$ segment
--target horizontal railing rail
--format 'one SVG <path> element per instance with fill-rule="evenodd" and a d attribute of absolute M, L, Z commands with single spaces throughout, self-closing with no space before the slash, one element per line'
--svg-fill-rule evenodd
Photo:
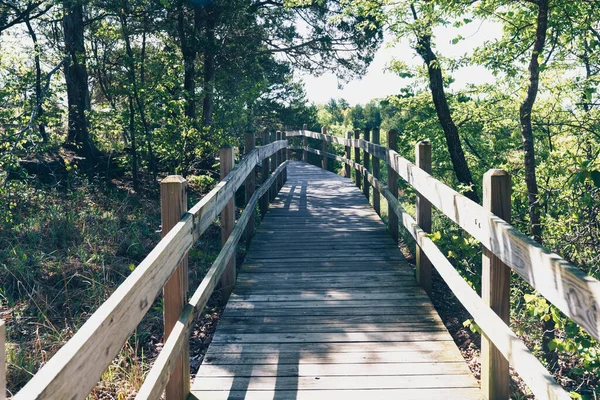
<path fill-rule="evenodd" d="M 471 315 L 485 336 L 499 353 L 511 364 L 538 399 L 570 399 L 569 394 L 557 383 L 553 377 L 510 328 L 504 320 L 494 312 L 460 275 L 427 234 L 406 211 L 393 193 L 363 165 L 349 159 L 349 147 L 362 150 L 383 161 L 421 195 L 448 217 L 480 241 L 482 245 L 528 282 L 543 295 L 593 336 L 599 338 L 598 319 L 600 292 L 600 283 L 560 257 L 537 243 L 497 216 L 444 184 L 391 149 L 362 139 L 350 139 L 305 130 L 287 132 L 288 137 L 298 136 L 320 140 L 324 143 L 340 144 L 346 147 L 346 158 L 323 150 L 327 147 L 322 145 L 320 150 L 308 147 L 303 139 L 303 146 L 290 146 L 290 150 L 299 150 L 336 160 L 357 170 L 357 180 L 364 179 L 363 186 L 367 182 L 388 201 L 390 211 L 396 215 L 455 295 Z M 550 278 L 539 275 L 552 273 Z M 496 398 L 493 392 L 486 394 Z M 482 369 L 492 367 L 485 365 Z M 494 391 L 502 388 L 488 389 Z"/>
<path fill-rule="evenodd" d="M 246 155 L 219 184 L 182 217 L 179 221 L 102 305 L 98 308 L 75 334 L 31 379 L 14 397 L 15 400 L 46 399 L 84 399 L 91 391 L 150 308 L 163 287 L 196 241 L 214 221 L 246 179 L 264 159 L 281 154 L 288 144 L 286 140 L 280 140 L 257 147 Z M 179 319 L 171 339 L 159 357 L 159 363 L 149 377 L 154 380 L 143 388 L 149 398 L 155 398 L 157 389 L 162 391 L 173 366 L 173 360 L 178 358 L 186 336 L 181 332 L 189 327 L 195 314 L 205 303 L 223 269 L 221 253 L 210 273 L 203 281 Z M 230 257 L 239 238 L 240 227 L 225 248 Z M 261 187 L 257 193 L 264 193 L 275 180 L 272 175 Z M 278 177 L 285 168 L 283 163 L 277 170 Z M 241 222 L 245 224 L 249 216 L 244 216 Z"/>

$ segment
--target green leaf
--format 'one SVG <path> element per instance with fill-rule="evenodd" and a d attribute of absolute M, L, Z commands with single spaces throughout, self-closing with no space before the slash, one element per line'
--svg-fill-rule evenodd
<path fill-rule="evenodd" d="M 534 295 L 530 294 L 525 294 L 524 297 L 526 303 L 529 303 L 534 301 L 537 300 L 538 297 Z"/>

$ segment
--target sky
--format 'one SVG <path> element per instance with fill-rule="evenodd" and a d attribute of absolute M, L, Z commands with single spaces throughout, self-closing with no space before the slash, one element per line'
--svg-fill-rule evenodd
<path fill-rule="evenodd" d="M 388 44 L 384 44 L 377 52 L 367 72 L 361 79 L 357 79 L 343 85 L 342 89 L 338 89 L 338 80 L 334 74 L 330 73 L 317 77 L 306 75 L 300 76 L 304 83 L 309 101 L 319 105 L 325 103 L 331 98 L 345 98 L 350 105 L 363 104 L 374 98 L 381 98 L 398 93 L 400 88 L 405 87 L 410 83 L 408 79 L 403 79 L 391 72 L 384 70 L 391 60 L 398 59 L 411 66 L 421 65 L 422 61 L 405 39 L 393 47 L 389 46 L 389 40 L 385 40 Z M 475 48 L 502 35 L 502 28 L 500 24 L 486 21 L 476 20 L 460 28 L 448 27 L 439 27 L 434 30 L 434 39 L 437 54 L 447 57 L 456 57 L 466 54 L 471 54 Z M 475 84 L 490 83 L 494 81 L 493 75 L 482 66 L 471 66 L 461 68 L 453 74 L 455 81 L 449 88 L 456 90 L 463 88 L 468 84 Z M 452 44 L 452 39 L 460 35 L 465 38 L 456 44 Z"/>

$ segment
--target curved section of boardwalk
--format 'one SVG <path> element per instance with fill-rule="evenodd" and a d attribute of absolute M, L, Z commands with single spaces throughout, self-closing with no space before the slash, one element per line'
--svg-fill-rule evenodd
<path fill-rule="evenodd" d="M 408 265 L 381 221 L 362 194 L 350 180 L 304 163 L 292 162 L 288 170 L 288 180 L 260 226 L 250 248 L 233 294 L 227 306 L 203 363 L 192 385 L 192 394 L 199 399 L 279 399 L 483 399 L 478 385 L 428 298 L 415 282 L 413 269 Z"/>

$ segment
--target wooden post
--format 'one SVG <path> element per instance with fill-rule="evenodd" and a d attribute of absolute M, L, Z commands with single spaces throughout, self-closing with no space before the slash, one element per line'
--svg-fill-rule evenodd
<path fill-rule="evenodd" d="M 269 190 L 260 198 L 260 205 L 261 219 L 264 219 L 269 207 Z M 269 157 L 262 160 L 262 169 L 261 173 L 262 177 L 262 182 L 264 182 L 268 179 L 269 171 Z M 269 132 L 265 130 L 262 134 L 262 146 L 269 144 Z"/>
<path fill-rule="evenodd" d="M 163 288 L 163 306 L 164 338 L 167 339 L 180 316 L 187 301 L 188 293 L 188 259 L 186 255 L 176 269 Z M 187 211 L 187 184 L 184 178 L 178 175 L 171 175 L 162 180 L 160 187 L 161 199 L 161 207 L 162 237 L 166 236 L 171 229 L 178 223 Z M 184 346 L 177 364 L 170 377 L 165 390 L 166 400 L 179 400 L 187 398 L 190 391 L 190 368 L 189 345 Z"/>
<path fill-rule="evenodd" d="M 482 265 L 482 299 L 508 326 L 510 314 L 510 269 L 495 256 L 485 248 L 483 248 Z M 482 334 L 481 341 L 481 383 L 483 394 L 490 400 L 508 400 L 510 392 L 510 388 L 509 363 L 486 336 Z M 498 169 L 492 169 L 484 174 L 483 185 L 483 207 L 510 224 L 511 221 L 511 178 L 508 172 Z"/>
<path fill-rule="evenodd" d="M 428 295 L 431 296 L 432 285 L 431 278 L 432 265 L 427 257 L 417 244 L 416 251 L 416 279 Z M 431 222 L 432 218 L 431 209 L 431 203 L 423 196 L 417 194 L 416 205 L 416 223 L 426 232 L 431 234 Z M 420 141 L 415 148 L 415 155 L 416 165 L 427 173 L 431 173 L 431 145 L 429 141 Z"/>
<path fill-rule="evenodd" d="M 388 201 L 388 228 L 393 238 L 397 242 L 399 237 L 398 228 L 398 216 L 394 213 L 393 208 Z M 398 198 L 398 179 L 399 177 L 396 171 L 395 171 L 390 167 L 388 167 L 388 188 L 395 198 Z M 394 130 L 387 131 L 387 136 L 388 148 L 392 150 L 397 151 L 397 141 L 398 131 Z"/>
<path fill-rule="evenodd" d="M 377 214 L 381 216 L 380 201 L 380 194 L 378 190 L 373 186 L 373 207 Z M 381 176 L 380 169 L 380 159 L 372 155 L 372 170 L 373 174 L 376 179 L 380 180 Z M 374 128 L 372 133 L 372 142 L 375 144 L 380 144 L 380 128 Z"/>
<path fill-rule="evenodd" d="M 351 167 L 349 164 L 345 164 L 345 176 L 350 179 L 351 179 Z M 349 160 L 351 160 L 351 146 L 345 146 L 345 157 Z M 350 140 L 352 135 L 352 133 L 347 131 L 346 135 L 346 139 Z"/>
<path fill-rule="evenodd" d="M 283 158 L 283 150 L 278 150 L 276 153 L 276 166 L 275 168 L 279 166 L 282 162 Z M 283 175 L 281 174 L 280 173 L 276 180 L 277 183 L 277 187 L 276 192 L 278 193 L 281 188 L 283 185 Z M 280 131 L 276 131 L 276 140 L 278 141 L 282 140 L 282 132 Z"/>
<path fill-rule="evenodd" d="M 289 157 L 289 151 L 287 147 L 286 145 L 286 147 L 282 152 L 283 157 L 282 162 L 285 162 Z M 282 186 L 284 185 L 287 180 L 287 168 L 283 168 L 285 169 L 282 172 Z M 286 133 L 284 130 L 282 133 L 282 140 L 287 140 Z"/>
<path fill-rule="evenodd" d="M 235 194 L 223 209 L 220 214 L 221 226 L 221 241 L 223 247 L 234 228 L 235 220 Z M 235 284 L 236 278 L 236 271 L 235 254 L 233 254 L 221 276 L 220 283 L 220 287 L 223 293 L 223 300 L 227 301 Z M 234 167 L 234 148 L 230 146 L 225 146 L 220 151 L 220 180 L 224 179 Z"/>
<path fill-rule="evenodd" d="M 4 400 L 6 395 L 6 351 L 5 353 L 6 345 L 6 338 L 5 321 L 0 319 L 0 400 Z"/>
<path fill-rule="evenodd" d="M 356 185 L 359 189 L 361 188 L 362 180 L 362 175 L 357 169 L 355 172 L 356 184 Z M 360 164 L 360 149 L 356 147 L 354 147 L 354 159 L 355 163 Z M 360 133 L 358 129 L 355 129 L 354 134 L 354 138 L 357 140 L 361 139 L 360 138 Z"/>
<path fill-rule="evenodd" d="M 321 165 L 322 169 L 327 170 L 327 157 L 323 154 L 321 158 Z M 323 138 L 322 143 L 321 150 L 323 153 L 327 152 L 327 141 Z M 327 135 L 327 127 L 322 127 L 321 133 L 324 135 Z"/>
<path fill-rule="evenodd" d="M 271 203 L 275 199 L 277 191 L 277 180 L 275 180 L 272 184 L 269 190 L 270 194 L 269 198 Z M 277 165 L 277 152 L 275 152 L 270 158 L 270 167 L 269 174 L 270 174 L 276 169 Z M 276 133 L 271 131 L 270 136 L 270 142 L 272 143 L 276 141 Z"/>
<path fill-rule="evenodd" d="M 365 175 L 363 178 L 363 193 L 367 199 L 368 203 L 370 200 L 370 185 L 368 181 L 368 177 Z M 370 170 L 370 157 L 369 153 L 365 150 L 363 150 L 364 164 L 363 164 L 366 170 Z M 364 132 L 364 139 L 367 143 L 370 141 L 370 129 L 365 127 Z"/>
<path fill-rule="evenodd" d="M 308 152 L 305 150 L 303 150 L 302 153 L 302 161 L 304 162 L 308 162 Z M 302 139 L 302 145 L 304 148 L 308 147 L 308 138 L 305 136 L 303 136 Z M 304 130 L 302 131 L 306 131 L 309 129 L 308 128 L 307 124 L 304 124 L 302 129 Z"/>
<path fill-rule="evenodd" d="M 254 193 L 255 189 L 255 172 L 253 167 L 252 173 L 250 173 L 245 181 L 245 199 L 246 205 Z M 254 210 L 251 210 L 252 214 L 249 219 L 245 230 L 245 241 L 246 249 L 248 249 L 253 236 L 255 231 L 255 214 Z M 255 147 L 255 136 L 254 132 L 245 132 L 245 140 L 244 153 L 247 154 L 251 152 Z"/>

